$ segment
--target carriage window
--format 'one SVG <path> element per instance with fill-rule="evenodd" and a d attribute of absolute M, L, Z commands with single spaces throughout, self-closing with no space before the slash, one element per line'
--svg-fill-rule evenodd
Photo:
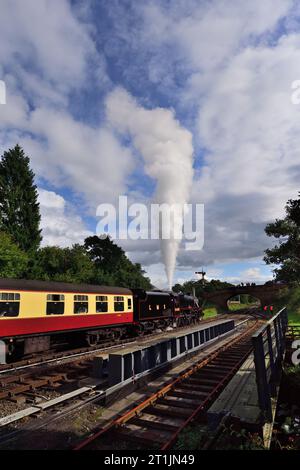
<path fill-rule="evenodd" d="M 116 312 L 123 311 L 124 311 L 124 297 L 122 296 L 115 296 L 114 299 L 114 309 Z"/>
<path fill-rule="evenodd" d="M 132 303 L 131 298 L 128 298 L 128 309 L 131 309 L 132 305 Z"/>
<path fill-rule="evenodd" d="M 86 295 L 74 295 L 74 313 L 77 314 L 84 313 L 88 313 L 88 296 Z"/>
<path fill-rule="evenodd" d="M 64 295 L 60 294 L 48 294 L 47 297 L 47 301 L 46 314 L 49 315 L 59 315 L 64 314 Z"/>
<path fill-rule="evenodd" d="M 20 303 L 20 294 L 16 293 L 0 293 L 0 317 L 16 317 L 19 315 Z"/>
<path fill-rule="evenodd" d="M 108 297 L 106 296 L 96 296 L 96 313 L 107 312 L 108 310 Z"/>

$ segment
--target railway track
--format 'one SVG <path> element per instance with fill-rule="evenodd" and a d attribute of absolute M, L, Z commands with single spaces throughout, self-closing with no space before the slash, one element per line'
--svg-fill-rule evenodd
<path fill-rule="evenodd" d="M 96 430 L 84 440 L 77 444 L 75 450 L 87 450 L 105 448 L 105 442 L 113 442 L 115 447 L 117 443 L 133 444 L 135 449 L 139 448 L 168 450 L 175 444 L 180 433 L 185 428 L 194 420 L 205 413 L 208 408 L 221 392 L 245 360 L 252 350 L 251 336 L 257 327 L 259 321 L 255 319 L 251 326 L 237 337 L 215 351 L 182 373 L 173 381 L 164 386 L 154 394 L 113 421 L 103 428 Z"/>
<path fill-rule="evenodd" d="M 4 377 L 0 377 L 0 400 L 8 399 L 16 403 L 23 402 L 27 399 L 32 401 L 34 397 L 34 394 L 39 394 L 39 390 L 43 389 L 54 390 L 63 384 L 67 384 L 71 386 L 73 382 L 75 384 L 82 378 L 88 377 L 91 366 L 90 362 L 82 360 L 79 360 L 70 364 L 68 363 L 64 364 L 45 370 L 45 369 L 32 372 L 24 372 L 6 376 Z"/>
<path fill-rule="evenodd" d="M 51 390 L 55 390 L 63 384 L 67 384 L 69 389 L 73 383 L 75 387 L 80 380 L 91 376 L 92 368 L 92 363 L 94 354 L 111 351 L 122 344 L 134 343 L 127 340 L 119 344 L 107 345 L 107 350 L 103 345 L 101 348 L 84 351 L 80 350 L 75 350 L 72 354 L 64 355 L 59 355 L 54 358 L 48 359 L 43 362 L 36 362 L 33 364 L 22 365 L 13 369 L 7 368 L 0 373 L 0 400 L 8 400 L 18 404 L 27 401 L 33 401 L 34 395 L 38 395 L 44 389 Z M 139 341 L 147 341 L 147 336 Z M 153 335 L 149 335 L 149 339 L 153 340 Z M 182 330 L 187 327 L 183 327 L 179 329 Z M 155 336 L 159 337 L 159 333 Z M 209 321 L 204 322 L 209 324 Z"/>
<path fill-rule="evenodd" d="M 113 349 L 120 346 L 134 343 L 138 340 L 142 341 L 155 338 L 155 337 L 167 333 L 164 331 L 162 332 L 155 332 L 145 336 L 136 338 L 128 338 L 120 340 L 106 341 L 96 346 L 88 347 L 83 347 L 70 350 L 41 354 L 26 358 L 25 359 L 7 364 L 0 364 L 0 375 L 8 373 L 12 373 L 16 371 L 40 366 L 74 358 L 87 356 L 91 354 L 104 352 L 108 349 Z M 201 324 L 209 323 L 217 319 L 222 319 L 226 314 L 221 314 L 217 317 L 212 317 L 201 321 Z M 245 313 L 243 314 L 233 314 L 232 316 L 236 321 L 245 317 Z M 177 327 L 175 331 L 181 331 L 190 327 L 188 326 Z"/>

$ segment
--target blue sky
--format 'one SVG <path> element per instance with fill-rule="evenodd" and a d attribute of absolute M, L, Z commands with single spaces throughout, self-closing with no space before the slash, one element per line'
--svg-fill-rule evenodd
<path fill-rule="evenodd" d="M 0 79 L 6 82 L 7 104 L 0 106 L 0 153 L 19 142 L 30 157 L 39 187 L 44 243 L 65 246 L 81 241 L 96 230 L 96 209 L 99 203 L 115 203 L 119 195 L 126 194 L 132 202 L 150 202 L 157 197 L 157 178 L 151 160 L 151 151 L 170 144 L 172 149 L 168 162 L 186 162 L 186 186 L 178 176 L 173 185 L 189 202 L 205 204 L 205 241 L 203 251 L 187 252 L 182 245 L 178 249 L 174 282 L 194 278 L 194 271 L 204 266 L 209 276 L 239 282 L 263 282 L 273 276 L 262 260 L 264 250 L 273 242 L 264 235 L 265 223 L 282 216 L 286 200 L 297 196 L 300 162 L 298 146 L 300 127 L 299 107 L 291 103 L 291 83 L 300 78 L 300 4 L 292 0 L 217 1 L 181 0 L 168 1 L 98 0 L 2 0 L 0 7 Z M 163 288 L 166 284 L 162 253 L 158 241 L 120 241 L 131 260 L 142 263 L 155 285 Z"/>

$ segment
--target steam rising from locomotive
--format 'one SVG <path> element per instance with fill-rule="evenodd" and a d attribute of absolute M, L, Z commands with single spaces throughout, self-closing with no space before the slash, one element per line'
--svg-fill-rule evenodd
<path fill-rule="evenodd" d="M 192 136 L 189 131 L 180 126 L 179 122 L 175 119 L 173 111 L 160 108 L 149 110 L 142 107 L 123 89 L 119 88 L 110 94 L 107 100 L 107 114 L 110 121 L 120 132 L 129 133 L 133 140 L 134 145 L 143 157 L 145 173 L 156 181 L 155 202 L 159 204 L 166 204 L 170 206 L 179 205 L 183 208 L 184 204 L 188 203 L 193 175 L 193 153 Z M 161 252 L 169 287 L 173 285 L 173 278 L 180 241 L 175 235 L 182 231 L 183 221 L 183 212 L 171 210 L 170 227 L 170 237 L 165 239 L 161 237 Z"/>

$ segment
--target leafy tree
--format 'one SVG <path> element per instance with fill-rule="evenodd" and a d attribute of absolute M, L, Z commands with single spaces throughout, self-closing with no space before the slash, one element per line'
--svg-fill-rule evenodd
<path fill-rule="evenodd" d="M 204 301 L 203 293 L 213 292 L 217 290 L 222 290 L 233 286 L 232 284 L 218 280 L 213 279 L 209 281 L 206 280 L 188 281 L 183 284 L 175 284 L 172 289 L 175 292 L 192 293 L 194 287 L 196 297 L 203 301 Z"/>
<path fill-rule="evenodd" d="M 183 286 L 181 284 L 177 283 L 173 286 L 172 291 L 178 293 L 183 291 Z"/>
<path fill-rule="evenodd" d="M 34 183 L 34 174 L 30 168 L 30 161 L 20 146 L 16 145 L 14 148 L 4 153 L 0 162 L 0 229 L 10 234 L 13 240 L 19 245 L 21 249 L 27 252 L 36 250 L 39 246 L 41 239 L 41 230 L 39 229 L 40 219 L 39 204 L 37 200 L 38 196 L 37 188 Z"/>
<path fill-rule="evenodd" d="M 194 287 L 196 294 L 196 296 L 200 298 L 203 292 L 213 292 L 217 290 L 222 290 L 233 286 L 232 284 L 218 280 L 211 279 L 210 281 L 204 280 L 204 283 L 202 280 L 192 281 L 187 281 L 183 284 L 175 284 L 172 289 L 175 292 L 192 293 Z"/>
<path fill-rule="evenodd" d="M 92 236 L 85 239 L 84 245 L 92 261 L 100 268 L 105 272 L 112 272 L 113 268 L 117 268 L 122 258 L 124 251 L 109 238 L 110 237 L 101 238 L 97 236 Z"/>
<path fill-rule="evenodd" d="M 280 242 L 272 248 L 266 250 L 264 260 L 268 264 L 274 264 L 280 266 L 274 270 L 277 280 L 300 283 L 300 199 L 294 200 L 290 199 L 285 206 L 286 216 L 282 219 L 276 219 L 275 222 L 268 224 L 265 229 L 266 235 L 274 237 Z"/>
<path fill-rule="evenodd" d="M 43 280 L 52 280 L 64 282 L 85 283 L 89 283 L 93 282 L 95 269 L 93 264 L 83 247 L 79 245 L 75 245 L 71 248 L 62 248 L 55 246 L 50 246 L 42 248 L 37 252 L 27 275 L 27 278 Z"/>
<path fill-rule="evenodd" d="M 152 288 L 152 286 L 149 278 L 144 276 L 145 272 L 142 269 L 140 263 L 133 263 L 127 258 L 124 253 L 120 262 L 119 268 L 115 274 L 115 284 L 120 286 L 134 288 L 142 288 L 146 290 Z"/>
<path fill-rule="evenodd" d="M 134 288 L 143 288 L 148 289 L 152 287 L 149 279 L 144 276 L 144 272 L 141 268 L 140 264 L 135 264 L 130 261 L 125 254 L 124 250 L 113 242 L 109 237 L 101 238 L 97 236 L 92 236 L 85 239 L 84 247 L 95 265 L 97 282 L 101 284 L 100 279 L 109 284 L 129 287 Z"/>
<path fill-rule="evenodd" d="M 102 240 L 97 237 L 89 237 L 84 245 L 75 244 L 72 248 L 61 248 L 57 246 L 50 246 L 39 249 L 31 260 L 27 274 L 27 278 L 31 279 L 50 280 L 65 282 L 84 283 L 115 286 L 113 285 L 128 287 L 149 289 L 151 286 L 150 280 L 144 276 L 144 272 L 139 264 L 133 264 L 126 256 L 123 250 L 111 241 L 105 243 L 103 248 Z"/>
<path fill-rule="evenodd" d="M 21 250 L 17 244 L 13 242 L 11 238 L 8 234 L 4 232 L 0 232 L 0 277 L 7 278 L 17 278 L 22 277 L 24 272 L 26 269 L 28 261 L 27 255 Z"/>

